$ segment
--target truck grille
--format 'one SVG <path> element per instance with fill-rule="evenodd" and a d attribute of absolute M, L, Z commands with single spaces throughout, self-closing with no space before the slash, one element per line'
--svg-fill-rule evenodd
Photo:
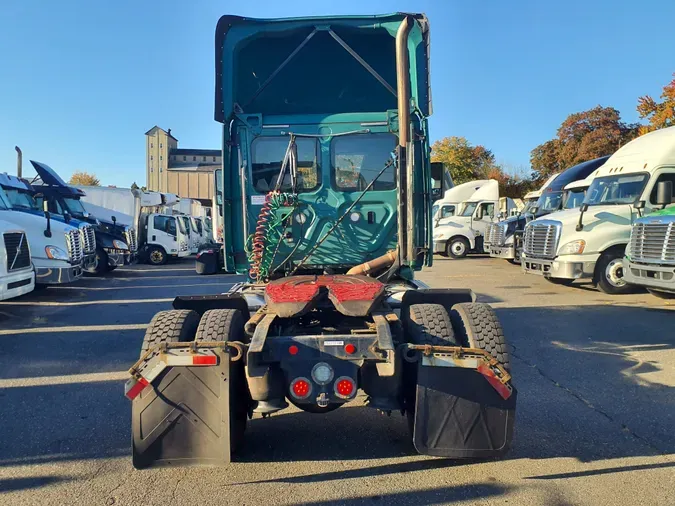
<path fill-rule="evenodd" d="M 636 222 L 632 229 L 630 242 L 631 260 L 636 262 L 675 264 L 675 222 L 662 219 L 647 221 L 640 221 Z"/>
<path fill-rule="evenodd" d="M 91 254 L 95 252 L 96 248 L 96 244 L 95 233 L 94 228 L 90 225 L 82 225 L 80 228 L 81 237 L 82 241 L 82 247 L 84 254 Z"/>
<path fill-rule="evenodd" d="M 496 224 L 492 223 L 494 224 L 489 224 L 486 228 L 484 235 L 484 242 L 483 240 L 485 246 L 492 244 L 492 242 L 493 230 Z"/>
<path fill-rule="evenodd" d="M 4 233 L 4 243 L 7 255 L 7 271 L 9 272 L 27 268 L 31 266 L 31 260 L 28 241 L 24 233 L 20 232 Z"/>
<path fill-rule="evenodd" d="M 496 223 L 491 226 L 491 244 L 498 246 L 503 246 L 505 242 L 507 225 L 506 223 Z"/>
<path fill-rule="evenodd" d="M 67 246 L 69 255 L 72 263 L 81 263 L 83 256 L 82 246 L 83 240 L 82 242 L 80 231 L 76 229 L 77 230 L 72 230 L 65 233 Z"/>
<path fill-rule="evenodd" d="M 527 225 L 525 229 L 523 249 L 528 256 L 542 258 L 554 258 L 557 251 L 561 227 L 560 222 L 546 220 L 534 221 Z"/>
<path fill-rule="evenodd" d="M 132 228 L 127 228 L 125 231 L 125 235 L 126 241 L 130 251 L 134 253 L 137 249 L 136 231 Z"/>

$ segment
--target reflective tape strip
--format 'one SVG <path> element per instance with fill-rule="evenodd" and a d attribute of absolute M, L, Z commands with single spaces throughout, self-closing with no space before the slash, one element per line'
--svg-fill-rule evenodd
<path fill-rule="evenodd" d="M 451 354 L 434 353 L 431 355 L 423 355 L 422 360 L 422 364 L 425 366 L 440 367 L 456 367 L 473 369 L 477 369 L 482 360 L 475 358 L 456 358 Z"/>
<path fill-rule="evenodd" d="M 135 399 L 145 388 L 149 383 L 145 378 L 142 377 L 138 378 L 133 378 L 127 381 L 125 385 L 125 396 L 131 400 Z"/>
<path fill-rule="evenodd" d="M 488 381 L 491 385 L 499 394 L 505 400 L 509 398 L 512 394 L 512 389 L 507 384 L 503 384 L 496 376 L 492 370 L 488 365 L 484 364 L 480 364 L 477 369 Z"/>
<path fill-rule="evenodd" d="M 207 351 L 203 351 L 197 354 L 174 354 L 168 353 L 162 356 L 162 360 L 166 363 L 167 366 L 198 366 L 217 365 L 217 357 L 213 352 Z"/>

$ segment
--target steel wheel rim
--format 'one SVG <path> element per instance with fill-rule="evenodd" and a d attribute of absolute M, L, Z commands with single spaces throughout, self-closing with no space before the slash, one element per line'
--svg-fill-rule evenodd
<path fill-rule="evenodd" d="M 626 282 L 623 278 L 623 263 L 621 259 L 615 259 L 610 261 L 606 268 L 605 273 L 605 277 L 610 284 L 615 287 L 619 288 L 625 286 Z"/>
<path fill-rule="evenodd" d="M 161 262 L 163 258 L 163 256 L 161 252 L 159 251 L 153 251 L 150 256 L 151 260 L 154 262 Z"/>
<path fill-rule="evenodd" d="M 456 255 L 461 255 L 465 252 L 465 248 L 464 244 L 460 241 L 456 241 L 458 242 L 454 242 L 451 246 L 451 251 Z"/>

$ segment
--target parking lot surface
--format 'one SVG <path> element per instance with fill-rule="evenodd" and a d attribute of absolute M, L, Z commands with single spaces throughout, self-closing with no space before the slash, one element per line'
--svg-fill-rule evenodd
<path fill-rule="evenodd" d="M 419 278 L 434 287 L 472 288 L 480 300 L 494 305 L 511 346 L 512 366 L 519 397 L 514 446 L 506 460 L 483 462 L 459 462 L 416 455 L 409 441 L 405 419 L 396 413 L 389 417 L 363 406 L 363 398 L 327 415 L 313 415 L 293 409 L 250 422 L 246 450 L 239 462 L 222 467 L 133 470 L 130 457 L 130 403 L 122 393 L 127 369 L 137 359 L 145 327 L 156 311 L 169 308 L 174 296 L 222 293 L 241 277 L 223 275 L 198 277 L 190 260 L 161 267 L 136 266 L 121 268 L 104 278 L 88 277 L 71 286 L 49 288 L 0 305 L 0 504 L 22 505 L 51 504 L 115 505 L 228 504 L 390 504 L 645 505 L 675 504 L 675 306 L 644 293 L 609 297 L 587 284 L 559 287 L 540 277 L 521 274 L 519 267 L 497 259 L 470 257 L 459 261 L 438 258 L 433 268 L 420 273 Z"/>

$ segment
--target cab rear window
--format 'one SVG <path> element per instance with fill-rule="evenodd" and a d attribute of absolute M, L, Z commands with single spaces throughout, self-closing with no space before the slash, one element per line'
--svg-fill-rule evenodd
<path fill-rule="evenodd" d="M 356 134 L 334 137 L 331 143 L 332 173 L 332 183 L 335 188 L 342 191 L 363 191 L 377 176 L 391 158 L 396 146 L 396 138 L 393 134 L 385 133 L 375 134 Z M 396 176 L 394 163 L 376 180 L 372 187 L 373 190 L 391 190 L 396 188 Z"/>

